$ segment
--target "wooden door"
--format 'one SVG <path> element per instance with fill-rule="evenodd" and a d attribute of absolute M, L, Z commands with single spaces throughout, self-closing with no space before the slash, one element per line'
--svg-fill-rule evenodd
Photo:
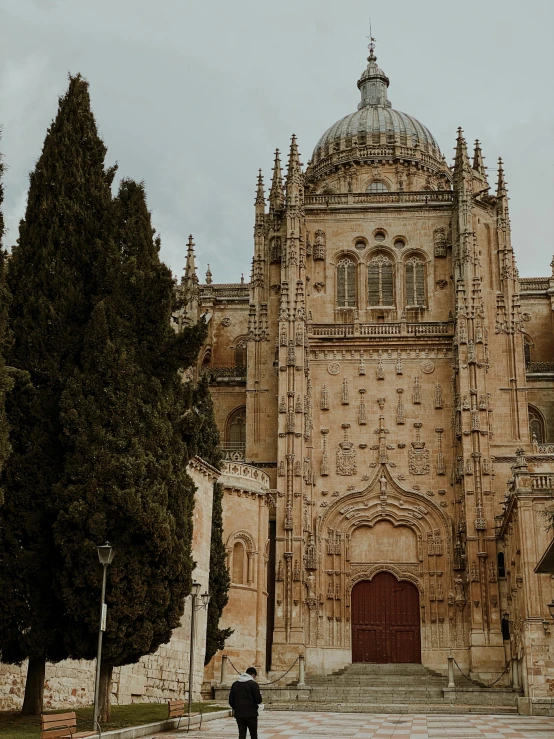
<path fill-rule="evenodd" d="M 370 581 L 361 581 L 354 586 L 351 599 L 352 637 L 352 662 L 393 663 L 419 663 L 421 659 L 419 609 L 419 594 L 417 588 L 411 583 L 397 580 L 391 573 L 383 572 L 378 574 Z"/>

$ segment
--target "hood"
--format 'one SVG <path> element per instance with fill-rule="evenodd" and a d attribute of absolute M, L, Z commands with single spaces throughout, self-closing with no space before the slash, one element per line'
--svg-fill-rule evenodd
<path fill-rule="evenodd" d="M 252 680 L 253 680 L 253 676 L 247 673 L 243 673 L 239 676 L 238 681 L 241 682 L 246 682 Z"/>

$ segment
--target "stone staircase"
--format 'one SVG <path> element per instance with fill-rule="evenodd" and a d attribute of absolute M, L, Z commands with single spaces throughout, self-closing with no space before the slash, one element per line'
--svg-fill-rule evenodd
<path fill-rule="evenodd" d="M 418 664 L 366 664 L 356 663 L 328 676 L 307 677 L 305 686 L 291 685 L 281 688 L 262 688 L 266 706 L 274 710 L 296 710 L 383 713 L 517 713 L 517 693 L 506 687 L 492 689 L 474 686 L 458 674 L 455 689 L 447 689 L 447 678 Z"/>

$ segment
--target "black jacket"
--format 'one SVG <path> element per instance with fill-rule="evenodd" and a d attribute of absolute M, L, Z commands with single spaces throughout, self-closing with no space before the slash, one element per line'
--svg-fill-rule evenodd
<path fill-rule="evenodd" d="M 229 703 L 233 710 L 236 718 L 250 718 L 258 715 L 258 705 L 262 703 L 262 696 L 258 684 L 252 679 L 248 680 L 238 680 L 234 682 L 231 688 L 229 696 Z"/>

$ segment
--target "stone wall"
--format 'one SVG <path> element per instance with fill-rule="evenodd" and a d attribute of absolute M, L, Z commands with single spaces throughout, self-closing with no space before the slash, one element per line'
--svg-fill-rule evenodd
<path fill-rule="evenodd" d="M 113 669 L 112 704 L 117 705 L 145 702 L 157 702 L 186 697 L 188 680 L 191 612 L 191 597 L 186 600 L 180 628 L 175 629 L 169 643 L 160 647 L 154 654 L 144 656 L 138 663 Z M 192 578 L 201 583 L 201 593 L 208 590 L 212 510 L 213 498 L 213 485 L 220 472 L 197 457 L 190 462 L 189 472 L 196 486 L 192 550 L 196 565 Z M 64 708 L 93 703 L 95 662 L 67 660 L 56 664 L 46 664 L 44 708 Z M 22 707 L 27 667 L 26 663 L 20 667 L 0 664 L 0 710 L 16 710 Z M 199 609 L 196 614 L 196 635 L 193 677 L 193 699 L 199 699 L 203 676 L 206 639 L 206 609 Z"/>

